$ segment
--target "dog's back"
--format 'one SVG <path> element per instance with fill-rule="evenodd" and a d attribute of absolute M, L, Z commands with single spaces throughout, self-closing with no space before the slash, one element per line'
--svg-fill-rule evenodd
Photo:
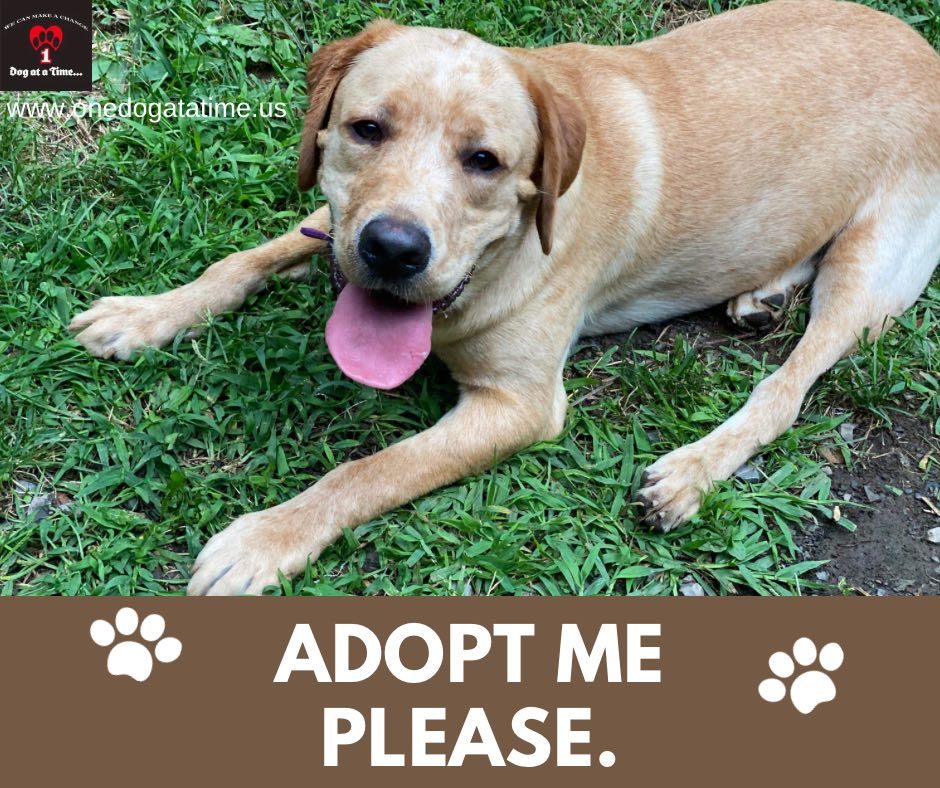
<path fill-rule="evenodd" d="M 621 252 L 598 251 L 611 262 L 592 306 L 597 330 L 613 330 L 720 302 L 761 285 L 808 258 L 855 218 L 874 194 L 916 174 L 924 178 L 923 188 L 940 198 L 940 57 L 915 31 L 897 19 L 857 4 L 826 0 L 779 0 L 699 22 L 637 46 L 617 48 L 569 45 L 543 50 L 534 54 L 559 83 L 579 94 L 589 121 L 584 166 L 597 176 L 580 184 L 583 200 L 619 206 L 619 211 L 592 212 L 611 227 L 597 228 L 599 236 L 623 240 Z M 619 311 L 617 326 L 602 316 L 605 309 Z M 656 218 L 644 223 L 641 210 Z"/>

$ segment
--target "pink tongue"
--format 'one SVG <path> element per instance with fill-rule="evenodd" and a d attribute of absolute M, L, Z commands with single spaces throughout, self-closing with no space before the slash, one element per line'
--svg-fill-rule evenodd
<path fill-rule="evenodd" d="M 354 381 L 379 389 L 392 389 L 402 384 L 416 372 L 430 353 L 433 309 L 430 304 L 410 305 L 388 302 L 375 297 L 368 291 L 348 283 L 339 294 L 334 310 L 326 325 L 326 340 L 329 351 L 342 371 Z"/>

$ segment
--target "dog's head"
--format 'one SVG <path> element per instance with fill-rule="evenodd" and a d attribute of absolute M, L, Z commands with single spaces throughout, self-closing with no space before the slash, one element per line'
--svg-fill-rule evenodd
<path fill-rule="evenodd" d="M 402 27 L 385 21 L 371 24 L 359 35 L 323 46 L 314 54 L 308 70 L 309 107 L 304 124 L 297 177 L 302 190 L 318 183 L 331 207 L 336 261 L 345 277 L 362 288 L 388 291 L 406 302 L 447 304 L 463 286 L 486 249 L 502 239 L 522 233 L 534 222 L 544 253 L 550 252 L 555 204 L 577 175 L 584 139 L 584 121 L 572 101 L 556 92 L 525 60 L 460 31 Z"/>

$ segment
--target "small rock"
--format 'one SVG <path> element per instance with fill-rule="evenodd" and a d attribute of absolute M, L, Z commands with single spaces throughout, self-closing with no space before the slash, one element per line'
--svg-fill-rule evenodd
<path fill-rule="evenodd" d="M 754 464 L 746 463 L 737 470 L 734 475 L 737 478 L 747 482 L 760 482 L 763 477 L 759 470 Z"/>
<path fill-rule="evenodd" d="M 48 493 L 38 494 L 39 486 L 35 483 L 26 479 L 13 479 L 13 485 L 25 505 L 25 511 L 27 516 L 37 521 L 46 520 L 54 510 L 68 511 L 71 507 L 73 502 L 70 496 L 64 493 L 53 491 Z"/>
<path fill-rule="evenodd" d="M 827 582 L 829 579 L 829 573 L 825 571 L 817 571 L 815 574 L 817 580 L 821 582 Z"/>
<path fill-rule="evenodd" d="M 701 597 L 705 596 L 705 592 L 702 586 L 690 577 L 686 577 L 680 585 L 680 592 L 682 596 Z"/>
<path fill-rule="evenodd" d="M 931 529 L 927 532 L 927 540 L 934 544 L 940 544 L 940 527 L 936 527 Z"/>
<path fill-rule="evenodd" d="M 883 500 L 884 496 L 876 492 L 872 487 L 868 485 L 864 485 L 863 489 L 868 502 L 872 503 L 877 502 Z"/>
<path fill-rule="evenodd" d="M 42 495 L 34 496 L 26 506 L 27 514 L 33 517 L 38 521 L 46 519 L 50 514 L 54 505 L 51 493 Z"/>
<path fill-rule="evenodd" d="M 888 595 L 888 591 L 887 590 L 882 588 L 878 588 L 876 591 L 876 595 L 880 597 L 883 597 Z"/>
<path fill-rule="evenodd" d="M 913 494 L 914 491 L 913 488 L 905 486 L 906 487 L 902 488 L 904 494 L 909 495 Z"/>
<path fill-rule="evenodd" d="M 376 550 L 371 549 L 366 552 L 362 567 L 364 572 L 375 572 L 380 566 L 380 561 L 379 556 Z"/>
<path fill-rule="evenodd" d="M 853 442 L 855 430 L 857 425 L 850 422 L 843 422 L 839 427 L 839 432 L 841 436 L 847 443 Z"/>

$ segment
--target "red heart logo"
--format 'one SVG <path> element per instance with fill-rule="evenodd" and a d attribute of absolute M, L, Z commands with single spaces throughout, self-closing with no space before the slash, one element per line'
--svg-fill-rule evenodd
<path fill-rule="evenodd" d="M 31 28 L 29 32 L 29 41 L 34 50 L 38 50 L 43 47 L 49 46 L 53 51 L 57 51 L 61 45 L 63 37 L 63 31 L 58 25 L 52 25 L 47 28 L 42 26 L 36 25 Z"/>

